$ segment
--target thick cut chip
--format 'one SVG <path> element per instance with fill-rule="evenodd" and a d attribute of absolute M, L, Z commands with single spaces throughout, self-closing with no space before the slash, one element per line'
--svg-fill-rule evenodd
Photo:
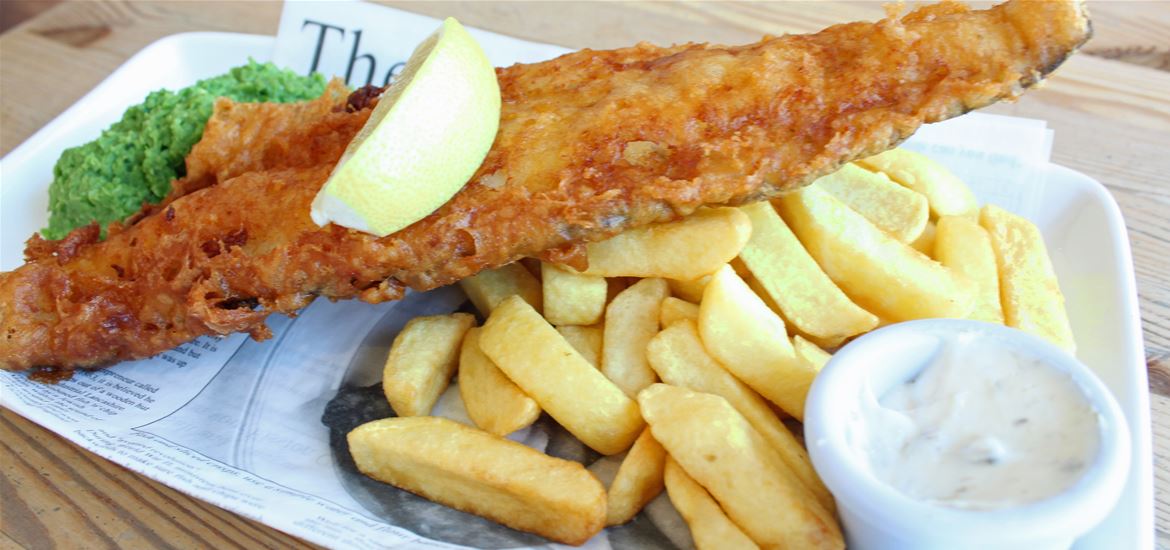
<path fill-rule="evenodd" d="M 831 358 L 831 354 L 827 352 L 816 344 L 804 338 L 799 335 L 795 335 L 792 342 L 795 350 L 800 357 L 819 372 Z"/>
<path fill-rule="evenodd" d="M 469 417 L 478 427 L 492 434 L 503 436 L 530 425 L 538 418 L 541 412 L 539 405 L 510 380 L 479 348 L 480 328 L 471 328 L 465 335 L 460 356 L 458 376 L 460 394 Z"/>
<path fill-rule="evenodd" d="M 779 316 L 785 323 L 786 327 L 822 347 L 833 348 L 840 346 L 847 338 L 843 336 L 824 338 L 811 335 L 802 332 L 785 317 L 781 308 L 772 299 L 766 288 L 749 272 L 745 275 L 737 269 L 736 271 L 758 297 L 766 304 L 768 308 Z M 734 267 L 736 262 L 730 264 Z"/>
<path fill-rule="evenodd" d="M 854 303 L 829 278 L 769 203 L 760 202 L 740 207 L 750 218 L 753 230 L 751 238 L 740 253 L 740 258 L 785 317 L 801 333 L 827 339 L 841 339 L 870 330 L 876 326 L 877 318 Z"/>
<path fill-rule="evenodd" d="M 943 265 L 965 276 L 974 283 L 976 299 L 969 318 L 998 324 L 1004 324 L 1003 310 L 1000 303 L 999 278 L 995 253 L 987 233 L 976 220 L 965 216 L 943 216 L 938 219 L 935 246 L 935 257 Z"/>
<path fill-rule="evenodd" d="M 527 446 L 439 417 L 414 417 L 376 420 L 357 427 L 347 435 L 350 452 L 359 471 L 370 477 L 459 510 L 484 517 L 522 531 L 531 532 L 565 544 L 580 545 L 602 530 L 606 516 L 606 493 L 601 483 L 579 463 L 548 456 Z"/>
<path fill-rule="evenodd" d="M 636 403 L 580 355 L 546 320 L 521 298 L 513 296 L 499 304 L 484 326 L 480 336 L 480 347 L 505 374 L 559 423 L 585 444 L 603 454 L 616 454 L 629 448 L 644 426 Z"/>
<path fill-rule="evenodd" d="M 660 327 L 664 328 L 681 319 L 686 319 L 697 320 L 699 315 L 699 306 L 693 303 L 671 296 L 663 300 L 660 310 Z"/>
<path fill-rule="evenodd" d="M 672 295 L 687 301 L 694 303 L 701 301 L 703 291 L 711 276 L 705 275 L 702 277 L 691 280 L 683 280 L 669 279 L 668 283 L 670 287 Z"/>
<path fill-rule="evenodd" d="M 713 272 L 737 255 L 752 232 L 751 223 L 735 208 L 701 209 L 681 221 L 647 226 L 628 230 L 608 240 L 587 244 L 589 268 L 583 273 L 608 277 L 626 276 L 643 277 L 660 277 L 683 280 L 693 280 Z"/>
<path fill-rule="evenodd" d="M 585 326 L 567 325 L 557 327 L 557 331 L 589 363 L 596 368 L 600 368 L 601 355 L 603 344 L 603 326 L 599 325 L 593 326 Z"/>
<path fill-rule="evenodd" d="M 726 266 L 714 275 L 712 281 L 707 285 L 700 307 L 698 325 L 703 344 L 707 351 L 734 375 L 794 418 L 803 419 L 804 402 L 816 371 L 798 358 L 788 338 L 784 323 L 748 286 L 730 267 Z"/>
<path fill-rule="evenodd" d="M 644 429 L 622 462 L 616 475 L 608 491 L 607 525 L 619 525 L 630 521 L 640 510 L 663 490 L 663 472 L 666 455 L 665 451 L 650 433 L 649 429 Z"/>
<path fill-rule="evenodd" d="M 758 550 L 759 548 L 735 523 L 730 520 L 709 493 L 686 473 L 671 457 L 667 456 L 665 461 L 664 480 L 669 497 L 675 508 L 687 523 L 697 550 Z"/>
<path fill-rule="evenodd" d="M 494 269 L 486 270 L 460 281 L 460 285 L 480 313 L 487 317 L 500 302 L 512 295 L 519 295 L 534 308 L 538 311 L 542 310 L 542 296 L 541 283 L 521 264 L 517 262 Z"/>
<path fill-rule="evenodd" d="M 904 149 L 896 148 L 856 162 L 864 168 L 883 173 L 894 181 L 926 196 L 934 216 L 976 216 L 978 212 L 978 205 L 970 188 L 957 177 L 938 162 L 924 155 Z"/>
<path fill-rule="evenodd" d="M 646 343 L 658 332 L 661 303 L 670 294 L 665 280 L 654 278 L 640 281 L 621 292 L 606 309 L 601 366 L 601 371 L 631 398 L 636 397 L 636 393 L 657 380 L 646 359 Z"/>
<path fill-rule="evenodd" d="M 923 318 L 964 318 L 971 310 L 974 300 L 974 286 L 972 282 L 883 232 L 863 217 L 825 191 L 814 185 L 786 195 L 777 201 L 783 215 L 808 251 L 834 282 L 861 306 L 885 319 L 895 322 Z"/>
<path fill-rule="evenodd" d="M 930 257 L 935 257 L 935 246 L 937 230 L 937 224 L 933 221 L 929 221 L 920 236 L 909 244 L 913 248 L 923 254 Z"/>
<path fill-rule="evenodd" d="M 739 411 L 776 452 L 783 464 L 826 509 L 835 510 L 835 504 L 831 495 L 814 470 L 806 450 L 778 417 L 765 400 L 728 372 L 704 350 L 694 322 L 682 321 L 664 330 L 652 340 L 648 348 L 648 356 L 654 369 L 664 382 L 672 385 L 721 396 Z"/>
<path fill-rule="evenodd" d="M 825 510 L 781 463 L 775 452 L 741 415 L 722 397 L 663 384 L 655 384 L 639 393 L 638 401 L 654 436 L 683 469 L 712 495 L 731 519 L 755 542 L 764 548 L 844 548 L 842 534 L 832 514 Z"/>
<path fill-rule="evenodd" d="M 544 315 L 549 322 L 555 325 L 590 325 L 598 322 L 603 315 L 607 301 L 607 283 L 605 277 L 586 275 L 564 269 L 543 261 L 541 265 Z"/>
<path fill-rule="evenodd" d="M 891 181 L 886 175 L 880 172 L 872 172 L 853 164 L 845 164 L 836 172 L 818 179 L 814 184 L 821 187 L 868 219 L 875 225 L 901 242 L 913 242 L 921 235 L 929 219 L 929 206 L 925 196 Z"/>
<path fill-rule="evenodd" d="M 409 321 L 394 340 L 383 370 L 383 389 L 388 401 L 398 416 L 413 416 L 428 415 L 441 394 L 447 387 L 456 368 L 463 336 L 475 323 L 474 317 L 466 312 L 446 315 L 417 317 Z"/>
<path fill-rule="evenodd" d="M 987 205 L 981 212 L 980 223 L 988 233 L 997 259 L 1002 307 L 1006 324 L 1045 338 L 1074 354 L 1076 347 L 1061 291 L 1042 236 L 1036 226 L 1029 221 L 995 206 Z"/>

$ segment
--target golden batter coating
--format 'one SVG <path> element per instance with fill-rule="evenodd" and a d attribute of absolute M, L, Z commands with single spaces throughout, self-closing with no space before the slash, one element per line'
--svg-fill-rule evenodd
<path fill-rule="evenodd" d="M 309 218 L 310 203 L 370 110 L 349 111 L 335 88 L 315 102 L 296 105 L 239 105 L 221 100 L 200 144 L 188 159 L 190 177 L 179 181 L 168 201 L 115 228 L 103 243 L 91 228 L 54 243 L 30 239 L 27 264 L 0 277 L 0 366 L 13 371 L 32 367 L 93 368 L 158 353 L 201 335 L 244 331 L 263 339 L 265 317 L 274 312 L 294 313 L 318 296 L 375 302 L 399 298 L 405 286 L 427 290 L 529 255 L 579 263 L 581 244 L 606 238 L 628 228 L 677 219 L 704 205 L 739 204 L 771 197 L 831 172 L 843 163 L 891 148 L 923 125 L 1018 95 L 1056 67 L 1090 36 L 1089 23 L 1078 1 L 1014 0 L 981 12 L 948 1 L 880 22 L 837 25 L 815 34 L 777 37 L 738 47 L 691 44 L 666 48 L 644 44 L 612 51 L 583 50 L 545 62 L 497 70 L 503 99 L 500 130 L 492 149 L 474 179 L 448 203 L 423 220 L 383 239 L 333 225 L 318 228 Z"/>

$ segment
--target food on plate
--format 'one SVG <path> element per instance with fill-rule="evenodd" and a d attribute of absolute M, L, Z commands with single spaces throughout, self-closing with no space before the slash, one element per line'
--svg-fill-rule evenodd
<path fill-rule="evenodd" d="M 639 393 L 638 402 L 654 437 L 683 469 L 712 495 L 726 513 L 755 543 L 765 548 L 844 548 L 843 538 L 835 519 L 783 465 L 776 453 L 744 418 L 723 397 L 662 384 L 655 384 Z"/>
<path fill-rule="evenodd" d="M 604 528 L 606 516 L 606 493 L 601 483 L 579 463 L 548 456 L 529 447 L 441 417 L 411 417 L 376 420 L 359 426 L 348 434 L 349 450 L 359 471 L 373 478 L 454 508 L 490 519 L 516 529 L 534 533 L 564 544 L 580 545 Z"/>
<path fill-rule="evenodd" d="M 679 320 L 686 319 L 697 320 L 699 315 L 699 306 L 695 304 L 679 298 L 669 296 L 662 301 L 659 316 L 659 324 L 660 328 L 664 328 Z"/>
<path fill-rule="evenodd" d="M 1038 335 L 1074 354 L 1076 348 L 1062 294 L 1042 236 L 1036 226 L 1026 219 L 993 205 L 985 205 L 980 213 L 979 223 L 989 234 L 998 267 L 1000 293 L 1005 324 Z"/>
<path fill-rule="evenodd" d="M 838 171 L 818 179 L 814 184 L 824 189 L 868 219 L 876 226 L 900 241 L 910 243 L 920 237 L 929 219 L 929 206 L 926 196 L 913 190 L 894 183 L 883 172 L 871 172 L 851 163 L 842 166 Z"/>
<path fill-rule="evenodd" d="M 934 248 L 934 255 L 941 264 L 963 275 L 975 284 L 975 298 L 973 308 L 968 318 L 1004 325 L 1004 316 L 1000 301 L 1000 290 L 996 256 L 987 232 L 979 224 L 977 218 L 966 216 L 941 216 L 938 220 Z"/>
<path fill-rule="evenodd" d="M 671 457 L 667 456 L 664 473 L 665 486 L 671 502 L 687 524 L 696 548 L 700 550 L 755 550 L 759 548 L 735 523 L 731 521 L 708 492 L 685 472 Z"/>
<path fill-rule="evenodd" d="M 394 339 L 384 367 L 382 380 L 383 390 L 392 408 L 398 416 L 417 416 L 428 415 L 442 393 L 447 387 L 458 364 L 461 344 L 465 334 L 475 323 L 474 316 L 465 313 L 419 317 L 410 320 Z"/>
<path fill-rule="evenodd" d="M 685 280 L 695 279 L 711 273 L 736 255 L 750 236 L 751 228 L 747 218 L 731 207 L 698 211 L 684 219 L 676 222 L 657 224 L 628 230 L 609 239 L 587 244 L 585 248 L 588 268 L 583 273 L 608 277 L 662 277 Z"/>
<path fill-rule="evenodd" d="M 696 304 L 700 302 L 706 285 L 710 280 L 711 275 L 706 275 L 692 280 L 684 280 L 668 279 L 668 284 L 673 295 L 690 302 Z"/>
<path fill-rule="evenodd" d="M 912 499 L 947 507 L 971 510 L 1001 509 L 1046 500 L 1082 481 L 1094 464 L 1101 464 L 1106 421 L 1087 391 L 1066 366 L 1056 365 L 1025 345 L 1005 340 L 1003 333 L 969 329 L 937 329 L 919 334 L 932 339 L 936 349 L 911 379 L 891 384 L 873 399 L 862 400 L 858 424 L 854 425 L 850 442 L 869 474 Z"/>
<path fill-rule="evenodd" d="M 619 525 L 630 521 L 643 507 L 657 496 L 664 489 L 663 472 L 666 455 L 665 451 L 650 433 L 649 429 L 644 429 L 623 460 L 607 494 L 607 525 Z"/>
<path fill-rule="evenodd" d="M 320 75 L 302 76 L 267 63 L 250 62 L 219 76 L 202 80 L 178 91 L 160 90 L 150 93 L 143 102 L 127 109 L 120 120 L 104 130 L 96 140 L 64 150 L 54 167 L 52 182 L 49 187 L 49 223 L 42 233 L 47 239 L 62 239 L 73 229 L 95 221 L 101 226 L 121 220 L 138 211 L 144 203 L 157 203 L 170 193 L 172 180 L 186 175 L 184 158 L 200 138 L 218 97 L 244 102 L 289 102 L 309 100 L 321 96 L 326 82 Z"/>
<path fill-rule="evenodd" d="M 704 348 L 733 374 L 761 395 L 798 420 L 802 420 L 804 399 L 817 372 L 798 357 L 788 337 L 784 322 L 767 306 L 728 265 L 715 274 L 706 288 L 700 307 L 698 326 Z"/>
<path fill-rule="evenodd" d="M 585 444 L 603 454 L 616 454 L 629 448 L 644 426 L 637 404 L 588 362 L 538 313 L 518 296 L 513 296 L 498 305 L 486 321 L 480 334 L 480 347 L 489 358 L 519 387 L 539 404 L 543 410 Z"/>
<path fill-rule="evenodd" d="M 820 347 L 804 338 L 799 335 L 794 335 L 792 341 L 795 350 L 798 356 L 810 364 L 813 368 L 819 372 L 829 360 L 831 355 Z"/>
<path fill-rule="evenodd" d="M 681 219 L 703 206 L 752 202 L 800 187 L 850 161 L 880 153 L 913 133 L 921 124 L 941 120 L 1018 94 L 1043 79 L 1090 36 L 1080 2 L 1012 1 L 978 12 L 953 3 L 925 6 L 899 19 L 833 26 L 813 35 L 786 35 L 735 48 L 696 44 L 571 53 L 543 63 L 515 65 L 496 71 L 503 102 L 497 139 L 472 181 L 433 214 L 383 239 L 335 225 L 319 227 L 309 217 L 310 205 L 350 141 L 370 117 L 372 99 L 359 94 L 346 108 L 296 119 L 290 130 L 239 149 L 248 158 L 262 158 L 250 171 L 179 197 L 99 243 L 95 231 L 81 229 L 59 242 L 31 241 L 25 265 L 0 277 L 0 365 L 12 371 L 34 367 L 95 368 L 123 360 L 150 356 L 202 335 L 242 331 L 264 339 L 268 314 L 300 310 L 317 297 L 378 302 L 400 298 L 406 287 L 428 290 L 528 256 L 587 269 L 586 245 L 642 226 Z M 297 108 L 233 108 L 239 126 L 288 125 Z M 203 141 L 235 143 L 237 136 L 226 127 Z M 326 158 L 319 165 L 288 168 L 287 159 Z M 631 152 L 625 155 L 626 145 L 650 141 Z"/>
<path fill-rule="evenodd" d="M 870 330 L 877 325 L 877 318 L 854 303 L 834 284 L 769 203 L 761 202 L 740 207 L 752 221 L 752 236 L 738 257 L 751 273 L 758 285 L 787 321 L 802 333 L 824 339 L 838 340 Z"/>
<path fill-rule="evenodd" d="M 565 325 L 556 327 L 559 334 L 589 363 L 596 368 L 600 369 L 600 364 L 603 345 L 603 333 L 604 329 L 601 325 L 589 326 Z"/>
<path fill-rule="evenodd" d="M 608 285 L 605 278 L 577 273 L 546 262 L 541 262 L 541 282 L 543 294 L 544 314 L 547 320 L 554 325 L 591 325 L 598 322 L 603 316 L 607 301 Z"/>
<path fill-rule="evenodd" d="M 513 263 L 493 269 L 484 270 L 459 282 L 460 286 L 480 313 L 485 316 L 489 315 L 500 302 L 513 295 L 518 295 L 539 312 L 543 307 L 543 293 L 541 282 L 519 263 Z"/>
<path fill-rule="evenodd" d="M 784 218 L 819 265 L 856 303 L 886 320 L 893 321 L 943 317 L 962 318 L 970 312 L 974 302 L 975 288 L 971 281 L 883 232 L 859 214 L 820 188 L 811 186 L 780 197 L 776 202 Z"/>
<path fill-rule="evenodd" d="M 929 221 L 921 235 L 910 244 L 911 247 L 925 255 L 934 257 L 934 251 L 937 228 L 935 221 Z"/>
<path fill-rule="evenodd" d="M 813 469 L 807 452 L 769 406 L 766 401 L 730 373 L 704 350 L 694 323 L 690 321 L 681 321 L 664 330 L 652 340 L 648 348 L 648 355 L 656 372 L 665 383 L 723 397 L 739 412 L 777 453 L 783 463 L 826 509 L 834 510 L 833 499 Z"/>
<path fill-rule="evenodd" d="M 937 162 L 922 154 L 905 149 L 897 148 L 859 160 L 858 164 L 865 168 L 883 173 L 896 182 L 925 196 L 928 200 L 932 213 L 936 216 L 976 216 L 978 212 L 978 205 L 972 192 L 958 177 Z"/>
<path fill-rule="evenodd" d="M 606 308 L 601 363 L 601 372 L 632 399 L 642 389 L 656 381 L 656 376 L 646 360 L 646 344 L 658 332 L 661 303 L 668 296 L 669 290 L 665 280 L 657 278 L 648 278 L 635 283 L 618 294 Z"/>
<path fill-rule="evenodd" d="M 495 435 L 504 436 L 530 425 L 540 416 L 541 410 L 538 404 L 511 381 L 481 350 L 479 343 L 481 328 L 473 327 L 465 334 L 460 352 L 458 370 L 458 388 L 467 414 L 477 427 Z"/>
<path fill-rule="evenodd" d="M 483 161 L 498 131 L 501 98 L 495 71 L 477 42 L 454 18 L 447 17 L 440 28 L 416 48 L 394 82 L 372 110 L 365 126 L 355 135 L 311 205 L 311 217 L 319 226 L 332 223 L 384 237 L 431 214 L 465 185 Z"/>

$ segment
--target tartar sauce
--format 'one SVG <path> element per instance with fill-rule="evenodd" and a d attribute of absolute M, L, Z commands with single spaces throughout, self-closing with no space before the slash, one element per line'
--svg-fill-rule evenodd
<path fill-rule="evenodd" d="M 1054 368 L 995 344 L 989 336 L 971 332 L 947 338 L 933 358 L 915 377 L 890 389 L 877 399 L 871 396 L 863 413 L 858 442 L 875 476 L 913 499 L 964 509 L 989 509 L 1017 506 L 1056 495 L 1076 482 L 1095 458 L 1099 447 L 1099 415 L 1070 376 Z"/>

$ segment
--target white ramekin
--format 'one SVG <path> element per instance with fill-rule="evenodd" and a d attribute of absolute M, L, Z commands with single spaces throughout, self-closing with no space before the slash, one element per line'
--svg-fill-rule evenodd
<path fill-rule="evenodd" d="M 1011 328 L 970 320 L 932 319 L 890 325 L 860 337 L 836 352 L 812 385 L 806 403 L 804 427 L 807 445 L 814 467 L 836 499 L 850 549 L 1012 549 L 1041 550 L 1069 547 L 1073 541 L 1099 523 L 1113 508 L 1124 486 L 1130 457 L 1129 430 L 1113 396 L 1088 367 L 1063 350 L 1035 336 Z M 1097 456 L 1079 481 L 1061 494 L 1026 505 L 992 510 L 963 510 L 914 500 L 876 478 L 866 464 L 863 451 L 849 441 L 865 420 L 861 405 L 864 398 L 879 398 L 889 389 L 916 374 L 939 348 L 941 335 L 973 331 L 985 332 L 989 340 L 1068 373 L 1099 414 L 1100 446 Z"/>

